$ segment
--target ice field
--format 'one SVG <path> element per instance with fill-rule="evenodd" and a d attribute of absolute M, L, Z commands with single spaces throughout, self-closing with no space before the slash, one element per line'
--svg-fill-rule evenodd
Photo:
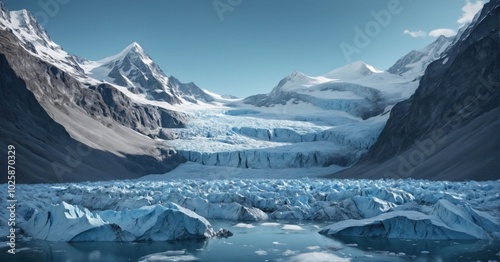
<path fill-rule="evenodd" d="M 306 220 L 327 221 L 330 225 L 318 231 L 322 234 L 332 236 L 355 236 L 418 239 L 500 239 L 500 181 L 484 182 L 436 182 L 413 180 L 334 180 L 312 179 L 240 179 L 218 180 L 185 179 L 160 181 L 123 181 L 63 184 L 19 185 L 17 192 L 18 197 L 17 216 L 19 226 L 28 236 L 48 240 L 72 241 L 85 240 L 121 241 L 154 240 L 158 237 L 154 232 L 164 232 L 161 239 L 182 239 L 211 237 L 215 234 L 209 221 L 214 218 L 235 221 L 266 221 L 287 220 L 302 221 Z M 2 210 L 2 232 L 6 233 L 7 210 Z M 161 221 L 178 221 L 167 226 Z M 72 236 L 69 232 L 67 228 L 71 228 Z"/>

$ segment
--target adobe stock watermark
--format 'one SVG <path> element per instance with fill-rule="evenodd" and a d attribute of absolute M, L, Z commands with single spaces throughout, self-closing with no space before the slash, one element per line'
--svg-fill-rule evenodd
<path fill-rule="evenodd" d="M 373 19 L 367 22 L 363 28 L 357 27 L 359 26 L 354 27 L 355 35 L 351 43 L 343 42 L 340 44 L 340 48 L 343 54 L 345 59 L 348 63 L 352 63 L 352 55 L 361 53 L 361 50 L 368 47 L 373 39 L 381 33 L 382 29 L 386 27 L 391 23 L 393 16 L 401 13 L 404 9 L 402 5 L 400 0 L 389 0 L 385 9 L 377 11 L 372 10 L 370 13 Z"/>
<path fill-rule="evenodd" d="M 38 0 L 38 4 L 42 10 L 36 12 L 34 15 L 35 18 L 42 27 L 45 27 L 48 23 L 50 19 L 51 18 L 55 17 L 59 12 L 60 11 L 60 7 L 65 5 L 69 3 L 71 0 Z"/>
<path fill-rule="evenodd" d="M 442 116 L 442 120 L 445 122 L 444 126 L 434 131 L 429 138 L 415 143 L 416 147 L 408 154 L 406 158 L 401 155 L 397 156 L 399 163 L 397 172 L 397 175 L 389 171 L 385 172 L 384 177 L 389 178 L 407 178 L 412 175 L 416 167 L 434 154 L 438 146 L 439 145 L 447 141 L 450 132 L 459 128 L 461 123 L 471 117 L 475 111 L 479 108 L 481 103 L 490 100 L 494 96 L 495 88 L 500 88 L 500 82 L 494 82 L 492 78 L 486 79 L 481 76 L 477 78 L 481 84 L 474 89 L 474 95 L 468 96 L 459 103 L 454 104 L 452 108 L 446 110 Z"/>
<path fill-rule="evenodd" d="M 231 12 L 235 10 L 235 7 L 239 6 L 243 1 L 244 0 L 213 0 L 212 4 L 220 20 L 220 21 L 224 21 L 224 14 L 228 12 Z"/>

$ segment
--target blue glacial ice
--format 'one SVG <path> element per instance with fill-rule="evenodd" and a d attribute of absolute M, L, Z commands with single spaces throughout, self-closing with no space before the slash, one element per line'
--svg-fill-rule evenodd
<path fill-rule="evenodd" d="M 172 203 L 161 205 L 144 206 L 138 209 L 119 211 L 108 210 L 99 212 L 91 212 L 86 208 L 82 208 L 63 202 L 60 204 L 52 205 L 45 211 L 35 210 L 30 219 L 20 225 L 26 234 L 37 239 L 52 241 L 161 241 L 187 239 L 206 238 L 216 235 L 209 222 L 204 218 L 189 210 Z"/>
<path fill-rule="evenodd" d="M 179 179 L 159 181 L 119 181 L 58 184 L 18 185 L 17 220 L 25 235 L 41 239 L 63 241 L 105 240 L 112 241 L 160 240 L 210 237 L 214 235 L 209 219 L 226 219 L 239 222 L 247 221 L 304 220 L 329 221 L 330 225 L 322 230 L 323 234 L 334 236 L 339 235 L 378 236 L 415 239 L 500 239 L 500 181 L 476 182 L 454 182 L 411 180 L 333 180 L 305 179 L 233 179 L 221 180 Z M 7 212 L 3 209 L 0 213 L 0 233 L 7 232 Z M 6 204 L 2 197 L 0 204 Z"/>

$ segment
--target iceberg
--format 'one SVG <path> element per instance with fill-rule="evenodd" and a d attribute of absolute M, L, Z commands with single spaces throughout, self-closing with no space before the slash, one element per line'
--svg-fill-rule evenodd
<path fill-rule="evenodd" d="M 110 211 L 92 212 L 85 208 L 82 209 L 76 206 L 64 202 L 60 204 L 50 206 L 47 211 L 36 210 L 30 219 L 20 226 L 28 235 L 38 239 L 54 241 L 161 241 L 213 237 L 215 233 L 210 224 L 206 219 L 187 209 L 172 203 L 160 205 L 147 206 L 137 209 L 122 211 Z"/>
<path fill-rule="evenodd" d="M 36 210 L 29 220 L 25 223 L 21 224 L 21 227 L 28 235 L 38 239 L 53 241 L 70 241 L 79 235 L 89 231 L 93 233 L 100 232 L 99 236 L 95 236 L 103 241 L 114 241 L 118 239 L 118 233 L 119 229 L 106 222 L 98 215 L 85 208 L 83 210 L 76 206 L 71 205 L 65 202 L 58 205 L 52 205 L 45 211 Z"/>
<path fill-rule="evenodd" d="M 347 220 L 336 223 L 325 228 L 320 231 L 321 234 L 333 236 L 352 236 L 375 237 L 400 238 L 413 239 L 490 239 L 496 236 L 500 229 L 500 223 L 492 216 L 484 212 L 475 210 L 468 206 L 455 205 L 444 199 L 441 199 L 430 208 L 421 208 L 422 212 L 411 210 L 399 210 L 385 213 L 365 219 L 359 220 Z M 422 213 L 428 210 L 428 214 Z"/>
<path fill-rule="evenodd" d="M 385 213 L 375 217 L 361 220 L 347 220 L 335 223 L 321 230 L 320 234 L 331 236 L 381 237 L 388 238 L 441 240 L 448 239 L 480 239 L 482 238 L 464 228 L 460 230 L 452 228 L 442 222 L 435 216 L 428 215 L 415 211 L 392 211 L 394 212 Z"/>

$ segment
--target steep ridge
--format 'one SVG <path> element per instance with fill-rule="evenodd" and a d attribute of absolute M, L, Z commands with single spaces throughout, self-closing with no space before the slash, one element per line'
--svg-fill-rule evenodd
<path fill-rule="evenodd" d="M 24 49 L 33 55 L 38 57 L 44 61 L 56 66 L 62 70 L 73 74 L 76 76 L 80 76 L 84 74 L 84 70 L 79 65 L 77 61 L 78 57 L 69 54 L 63 50 L 60 46 L 53 42 L 45 30 L 36 20 L 30 12 L 26 10 L 12 11 L 9 12 L 1 2 L 0 5 L 1 13 L 0 20 L 0 29 L 10 30 L 17 38 L 17 40 Z"/>
<path fill-rule="evenodd" d="M 61 182 L 89 180 L 99 180 L 133 178 L 161 170 L 165 172 L 173 168 L 183 161 L 172 148 L 158 143 L 135 132 L 125 126 L 140 130 L 150 130 L 160 127 L 178 126 L 183 123 L 166 110 L 152 106 L 144 106 L 134 103 L 106 84 L 84 86 L 70 74 L 51 64 L 42 60 L 19 44 L 19 38 L 6 25 L 5 20 L 0 20 L 2 28 L 0 36 L 0 53 L 2 57 L 1 87 L 4 98 L 1 107 L 3 121 L 2 128 L 2 145 L 11 144 L 18 146 L 18 182 Z M 120 103 L 128 110 L 121 110 Z M 4 8 L 1 15 L 6 17 Z M 6 177 L 2 177 L 1 181 L 5 181 Z M 4 162 L 1 168 L 6 168 Z"/>
<path fill-rule="evenodd" d="M 172 76 L 167 76 L 162 70 L 151 58 L 138 43 L 134 42 L 119 53 L 113 56 L 105 58 L 99 61 L 90 61 L 82 59 L 79 65 L 83 68 L 87 75 L 95 79 L 104 81 L 128 88 L 129 91 L 138 94 L 146 94 L 147 99 L 155 101 L 163 101 L 173 105 L 189 103 L 198 104 L 199 102 L 210 103 L 216 99 L 193 83 L 182 83 L 176 78 Z"/>
<path fill-rule="evenodd" d="M 424 48 L 419 50 L 414 50 L 409 53 L 398 60 L 397 60 L 395 64 L 388 69 L 387 72 L 394 74 L 400 75 L 408 79 L 417 81 L 421 78 L 425 71 L 425 70 L 430 63 L 440 58 L 453 41 L 454 37 L 450 37 L 440 36 L 437 40 L 432 43 Z"/>
<path fill-rule="evenodd" d="M 334 175 L 336 177 L 349 177 L 353 178 L 366 177 L 373 178 L 388 177 L 397 178 L 406 177 L 455 180 L 473 179 L 477 180 L 498 179 L 500 167 L 499 114 L 500 89 L 498 88 L 500 76 L 499 23 L 500 1 L 493 0 L 484 5 L 482 12 L 476 15 L 474 22 L 457 37 L 441 58 L 435 61 L 428 66 L 417 90 L 412 97 L 396 105 L 393 109 L 388 122 L 377 141 L 370 149 L 366 157 L 354 167 Z"/>

